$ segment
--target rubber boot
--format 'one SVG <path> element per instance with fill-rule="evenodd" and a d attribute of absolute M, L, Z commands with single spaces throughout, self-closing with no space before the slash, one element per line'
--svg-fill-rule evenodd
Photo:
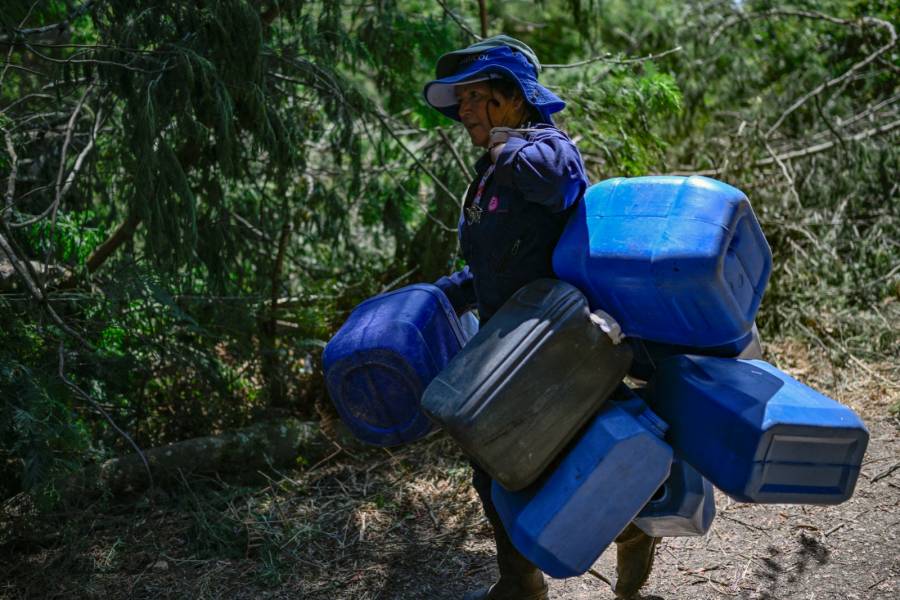
<path fill-rule="evenodd" d="M 497 562 L 500 575 L 498 582 L 491 586 L 466 594 L 463 600 L 548 600 L 548 587 L 545 583 L 543 573 L 515 549 L 490 498 L 490 477 L 476 465 L 473 477 L 473 483 L 482 501 L 485 513 L 493 529 L 497 552 Z"/>
<path fill-rule="evenodd" d="M 651 572 L 655 555 L 655 548 L 660 539 L 649 536 L 631 522 L 615 540 L 617 547 L 617 565 L 616 569 L 617 577 L 614 588 L 614 592 L 617 598 L 626 599 L 635 598 L 639 590 L 647 581 Z"/>

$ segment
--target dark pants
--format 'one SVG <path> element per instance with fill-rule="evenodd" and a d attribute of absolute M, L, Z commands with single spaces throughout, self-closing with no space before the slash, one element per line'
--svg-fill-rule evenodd
<path fill-rule="evenodd" d="M 487 472 L 472 462 L 473 474 L 473 485 L 481 500 L 485 514 L 493 528 L 497 551 L 497 559 L 501 580 L 507 580 L 511 582 L 517 582 L 524 578 L 538 576 L 538 569 L 513 546 L 491 499 L 491 492 L 492 480 Z"/>

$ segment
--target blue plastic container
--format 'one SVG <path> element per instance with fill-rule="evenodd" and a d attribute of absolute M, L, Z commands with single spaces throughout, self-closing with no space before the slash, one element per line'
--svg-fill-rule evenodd
<path fill-rule="evenodd" d="M 492 489 L 493 502 L 515 547 L 534 564 L 549 575 L 559 578 L 578 576 L 587 571 L 603 551 L 640 511 L 668 476 L 672 459 L 672 450 L 662 439 L 666 425 L 634 393 L 628 392 L 626 401 L 611 401 L 605 405 L 554 467 L 533 485 L 519 492 L 510 492 L 494 481 Z"/>
<path fill-rule="evenodd" d="M 670 426 L 667 440 L 679 455 L 724 492 L 738 501 L 768 503 L 835 504 L 848 499 L 852 495 L 869 438 L 865 425 L 852 410 L 802 384 L 764 361 L 728 359 L 697 356 L 679 356 L 662 361 L 644 396 Z"/>
<path fill-rule="evenodd" d="M 553 267 L 559 278 L 580 288 L 588 297 L 592 310 L 604 309 L 618 321 L 626 335 L 669 344 L 698 348 L 737 348 L 746 342 L 771 271 L 771 252 L 745 194 L 732 186 L 704 177 L 657 176 L 609 179 L 588 188 L 583 202 L 570 219 L 553 255 Z"/>
<path fill-rule="evenodd" d="M 713 485 L 686 462 L 677 458 L 672 464 L 670 476 L 653 497 L 634 520 L 635 525 L 652 537 L 670 537 L 703 535 L 708 531 L 716 513 Z"/>
<path fill-rule="evenodd" d="M 425 388 L 463 346 L 468 338 L 448 299 L 440 289 L 431 284 L 417 284 L 374 297 L 358 305 L 325 348 L 323 362 L 328 390 L 340 416 L 354 435 L 364 442 L 380 446 L 389 446 L 410 442 L 425 436 L 434 426 L 420 409 L 420 401 Z"/>

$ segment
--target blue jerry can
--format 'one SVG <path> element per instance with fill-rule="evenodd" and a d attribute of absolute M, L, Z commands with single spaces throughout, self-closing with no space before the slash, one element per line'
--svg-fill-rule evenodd
<path fill-rule="evenodd" d="M 364 442 L 381 446 L 388 446 L 411 442 L 428 434 L 434 428 L 430 420 L 421 412 L 420 401 L 425 388 L 467 341 L 468 335 L 444 293 L 432 284 L 416 284 L 374 297 L 359 304 L 325 348 L 323 362 L 329 394 L 339 414 L 354 435 Z M 472 315 L 466 315 L 470 322 L 465 328 L 477 331 Z"/>
<path fill-rule="evenodd" d="M 670 476 L 634 520 L 635 525 L 652 537 L 670 537 L 703 535 L 708 531 L 716 513 L 713 485 L 686 462 L 677 458 L 672 465 Z"/>
<path fill-rule="evenodd" d="M 557 276 L 581 289 L 589 299 L 591 310 L 603 309 L 618 321 L 626 335 L 668 344 L 698 348 L 729 348 L 740 350 L 749 340 L 748 336 L 771 271 L 771 252 L 745 194 L 730 185 L 704 177 L 655 176 L 610 179 L 591 186 L 569 221 L 554 252 L 553 266 Z"/>
<path fill-rule="evenodd" d="M 593 419 L 557 464 L 532 486 L 517 492 L 509 492 L 495 481 L 492 485 L 492 499 L 514 546 L 534 564 L 549 575 L 559 578 L 578 576 L 587 571 L 603 551 L 639 512 L 668 476 L 672 459 L 672 450 L 662 439 L 666 426 L 643 401 L 623 386 L 623 393 L 627 399 L 608 402 Z"/>
<path fill-rule="evenodd" d="M 667 439 L 679 455 L 724 492 L 738 501 L 764 503 L 836 504 L 849 498 L 853 492 L 869 436 L 864 424 L 852 410 L 806 386 L 764 361 L 731 359 L 685 355 L 667 359 L 661 363 L 647 390 L 646 400 L 671 425 Z"/>

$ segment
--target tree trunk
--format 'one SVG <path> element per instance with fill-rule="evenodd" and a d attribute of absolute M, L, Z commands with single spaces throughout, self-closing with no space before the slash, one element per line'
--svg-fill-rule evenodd
<path fill-rule="evenodd" d="M 285 254 L 292 230 L 288 208 L 285 202 L 282 208 L 285 212 L 284 216 L 285 220 L 281 229 L 276 256 L 273 263 L 270 284 L 270 301 L 267 314 L 260 316 L 261 358 L 262 373 L 266 388 L 269 407 L 283 409 L 288 407 L 286 389 L 284 368 L 278 352 L 278 300 L 280 295 Z"/>
<path fill-rule="evenodd" d="M 481 29 L 481 34 L 482 38 L 488 37 L 488 17 L 486 4 L 486 0 L 479 0 L 479 10 Z"/>
<path fill-rule="evenodd" d="M 126 242 L 131 239 L 141 221 L 141 217 L 134 212 L 130 212 L 125 221 L 117 227 L 113 233 L 93 251 L 86 261 L 86 266 L 89 272 L 93 273 L 122 245 Z"/>

